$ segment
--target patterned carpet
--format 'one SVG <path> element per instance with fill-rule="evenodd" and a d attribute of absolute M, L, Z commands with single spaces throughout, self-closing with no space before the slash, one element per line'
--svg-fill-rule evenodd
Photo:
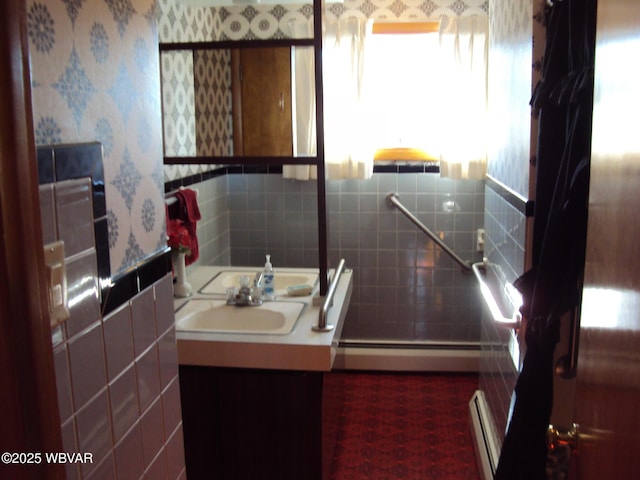
<path fill-rule="evenodd" d="M 345 409 L 340 427 L 336 458 L 333 463 L 332 480 L 389 480 L 394 479 L 479 480 L 469 426 L 468 403 L 478 385 L 478 376 L 463 374 L 434 374 L 368 373 L 345 373 Z"/>

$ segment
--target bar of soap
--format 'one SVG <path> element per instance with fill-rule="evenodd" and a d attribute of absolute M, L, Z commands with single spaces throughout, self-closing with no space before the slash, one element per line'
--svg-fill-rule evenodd
<path fill-rule="evenodd" d="M 313 287 L 307 284 L 303 284 L 301 285 L 293 285 L 287 287 L 287 292 L 289 296 L 305 296 L 311 294 Z"/>

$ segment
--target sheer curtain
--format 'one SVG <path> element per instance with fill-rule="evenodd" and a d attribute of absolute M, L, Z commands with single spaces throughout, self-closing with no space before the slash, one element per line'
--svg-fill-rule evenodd
<path fill-rule="evenodd" d="M 293 60 L 293 73 L 292 83 L 294 114 L 293 150 L 295 156 L 316 156 L 316 144 L 315 75 L 313 47 L 294 47 Z M 301 180 L 311 180 L 317 178 L 317 167 L 313 165 L 283 165 L 283 177 Z M 302 22 L 298 21 L 292 21 L 288 25 L 292 38 L 310 38 L 313 34 L 313 21 Z"/>
<path fill-rule="evenodd" d="M 373 172 L 373 148 L 367 140 L 367 118 L 363 109 L 364 59 L 364 44 L 369 24 L 362 20 L 351 18 L 325 22 L 323 36 L 324 133 L 325 137 L 325 166 L 327 179 L 357 178 L 362 179 L 370 178 Z M 295 78 L 296 126 L 294 151 L 297 156 L 316 155 L 315 104 L 313 50 L 297 48 L 295 55 Z M 317 167 L 305 165 L 288 165 L 283 168 L 283 177 L 304 180 L 317 178 Z M 290 25 L 291 32 L 299 38 L 310 36 L 312 25 L 297 22 Z"/>
<path fill-rule="evenodd" d="M 323 40 L 324 123 L 325 143 L 325 159 L 327 179 L 342 179 L 346 178 L 367 179 L 373 175 L 373 161 L 374 149 L 367 137 L 369 129 L 364 102 L 365 62 L 365 41 L 372 23 L 353 18 L 326 22 Z"/>
<path fill-rule="evenodd" d="M 486 171 L 488 18 L 479 16 L 454 18 L 442 17 L 436 45 L 419 50 L 406 63 L 425 64 L 430 73 L 420 75 L 405 72 L 405 76 L 415 75 L 423 81 L 416 89 L 419 93 L 395 115 L 384 113 L 384 97 L 389 97 L 396 108 L 399 100 L 390 81 L 384 81 L 380 92 L 374 84 L 390 67 L 370 44 L 372 22 L 353 18 L 325 21 L 323 36 L 324 127 L 326 175 L 330 179 L 366 179 L 372 177 L 375 149 L 395 146 L 378 144 L 384 139 L 385 122 L 399 123 L 401 119 L 409 119 L 407 130 L 413 130 L 426 144 L 413 145 L 434 153 L 440 160 L 441 176 L 459 179 L 483 179 Z M 296 112 L 295 155 L 316 155 L 315 104 L 314 80 L 313 49 L 295 49 L 295 92 Z M 289 165 L 284 167 L 284 177 L 305 180 L 317 178 L 316 167 L 304 165 Z M 311 35 L 312 24 L 295 22 L 290 25 L 293 33 L 299 38 Z M 416 97 L 425 97 L 428 107 L 419 107 Z M 396 76 L 404 74 L 399 67 L 391 69 Z M 417 119 L 408 117 L 417 110 L 420 114 Z"/>
<path fill-rule="evenodd" d="M 442 102 L 438 108 L 441 129 L 440 162 L 441 176 L 459 179 L 484 179 L 486 171 L 487 99 L 488 18 L 479 16 L 453 18 L 443 17 L 440 22 L 439 37 L 440 50 L 438 75 L 441 80 Z"/>

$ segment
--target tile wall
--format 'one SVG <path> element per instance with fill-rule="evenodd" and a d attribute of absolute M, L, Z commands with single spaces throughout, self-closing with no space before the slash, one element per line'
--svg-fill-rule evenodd
<path fill-rule="evenodd" d="M 480 301 L 474 276 L 464 274 L 450 258 L 396 209 L 387 206 L 386 195 L 392 192 L 398 193 L 401 201 L 418 219 L 431 229 L 464 260 L 479 261 L 483 255 L 476 251 L 477 229 L 483 227 L 484 181 L 445 179 L 434 173 L 375 173 L 370 181 L 341 180 L 328 183 L 328 210 L 330 214 L 330 257 L 336 262 L 343 257 L 354 270 L 354 292 L 343 335 L 346 340 L 387 340 L 439 342 L 478 341 L 480 324 Z"/>
<path fill-rule="evenodd" d="M 501 275 L 503 284 L 512 282 L 524 271 L 524 261 L 527 216 L 522 210 L 525 206 L 523 201 L 522 208 L 518 208 L 510 203 L 493 188 L 486 186 L 485 191 L 485 220 L 486 236 L 485 255 Z M 485 307 L 483 311 L 481 338 L 482 350 L 480 362 L 480 387 L 483 391 L 492 413 L 495 430 L 502 442 L 508 422 L 511 400 L 518 374 L 507 348 L 511 335 L 511 330 L 496 326 L 493 322 Z"/>
<path fill-rule="evenodd" d="M 115 278 L 109 277 L 106 237 L 100 233 L 102 219 L 98 216 L 104 208 L 104 195 L 94 191 L 95 176 L 76 177 L 77 172 L 64 167 L 64 158 L 73 158 L 74 170 L 81 164 L 97 165 L 93 158 L 102 151 L 98 143 L 80 146 L 80 151 L 89 151 L 88 155 L 74 155 L 75 147 L 40 148 L 40 198 L 44 245 L 63 239 L 65 247 L 70 318 L 53 329 L 52 337 L 63 446 L 66 452 L 92 453 L 93 463 L 67 465 L 67 479 L 127 478 L 172 479 L 185 478 L 177 357 L 174 325 L 172 279 L 168 271 L 168 255 L 162 255 L 150 260 L 133 271 Z M 100 273 L 100 265 L 107 265 L 107 270 Z M 106 281 L 111 288 L 103 288 Z"/>
<path fill-rule="evenodd" d="M 233 265 L 265 265 L 265 254 L 270 254 L 274 267 L 318 267 L 317 189 L 315 181 L 301 182 L 283 179 L 280 173 L 268 174 L 232 174 L 228 176 L 230 209 L 231 259 Z"/>
<path fill-rule="evenodd" d="M 477 262 L 483 255 L 475 250 L 477 229 L 483 226 L 484 204 L 484 182 L 443 179 L 436 173 L 396 170 L 376 173 L 372 179 L 364 181 L 348 180 L 327 182 L 327 197 L 329 216 L 329 257 L 334 267 L 342 257 L 346 259 L 347 267 L 354 269 L 354 291 L 343 336 L 347 339 L 451 342 L 456 341 L 478 341 L 480 329 L 480 303 L 474 278 L 461 273 L 460 269 L 398 211 L 387 206 L 386 194 L 397 191 L 402 202 L 464 259 Z M 282 179 L 281 173 L 239 173 L 231 167 L 225 176 L 214 179 L 215 186 L 210 189 L 220 194 L 225 190 L 221 183 L 226 180 L 228 187 L 228 213 L 229 263 L 201 255 L 200 264 L 263 265 L 265 252 L 271 254 L 274 267 L 318 267 L 317 198 L 316 183 Z M 224 237 L 223 230 L 227 226 L 223 222 L 213 222 L 211 230 L 198 223 L 199 242 L 207 242 L 211 235 Z M 191 186 L 199 189 L 199 205 L 208 205 L 209 180 Z M 214 209 L 226 207 L 221 195 L 212 205 Z M 225 211 L 204 215 L 224 219 Z"/>
<path fill-rule="evenodd" d="M 537 128 L 536 112 L 532 112 L 529 105 L 532 89 L 539 78 L 545 39 L 543 22 L 544 0 L 535 0 L 531 2 L 491 2 L 489 10 L 490 29 L 489 116 L 492 130 L 488 154 L 488 178 L 485 189 L 485 255 L 497 268 L 503 283 L 511 283 L 527 269 L 527 224 L 532 214 L 532 196 L 535 172 L 531 166 L 535 164 Z M 510 331 L 495 327 L 484 308 L 481 337 L 482 347 L 480 370 L 480 384 L 494 417 L 496 433 L 503 439 L 507 424 L 511 400 L 518 373 L 507 351 Z"/>

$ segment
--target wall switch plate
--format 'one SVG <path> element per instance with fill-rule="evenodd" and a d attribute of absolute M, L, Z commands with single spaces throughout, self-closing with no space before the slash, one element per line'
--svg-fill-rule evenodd
<path fill-rule="evenodd" d="M 484 250 L 485 238 L 485 231 L 482 227 L 477 230 L 477 241 L 476 248 L 477 252 L 483 252 Z"/>
<path fill-rule="evenodd" d="M 49 310 L 52 327 L 64 322 L 69 318 L 67 281 L 64 248 L 64 241 L 58 241 L 46 245 L 44 248 L 44 256 L 47 269 L 47 286 L 49 305 Z"/>

